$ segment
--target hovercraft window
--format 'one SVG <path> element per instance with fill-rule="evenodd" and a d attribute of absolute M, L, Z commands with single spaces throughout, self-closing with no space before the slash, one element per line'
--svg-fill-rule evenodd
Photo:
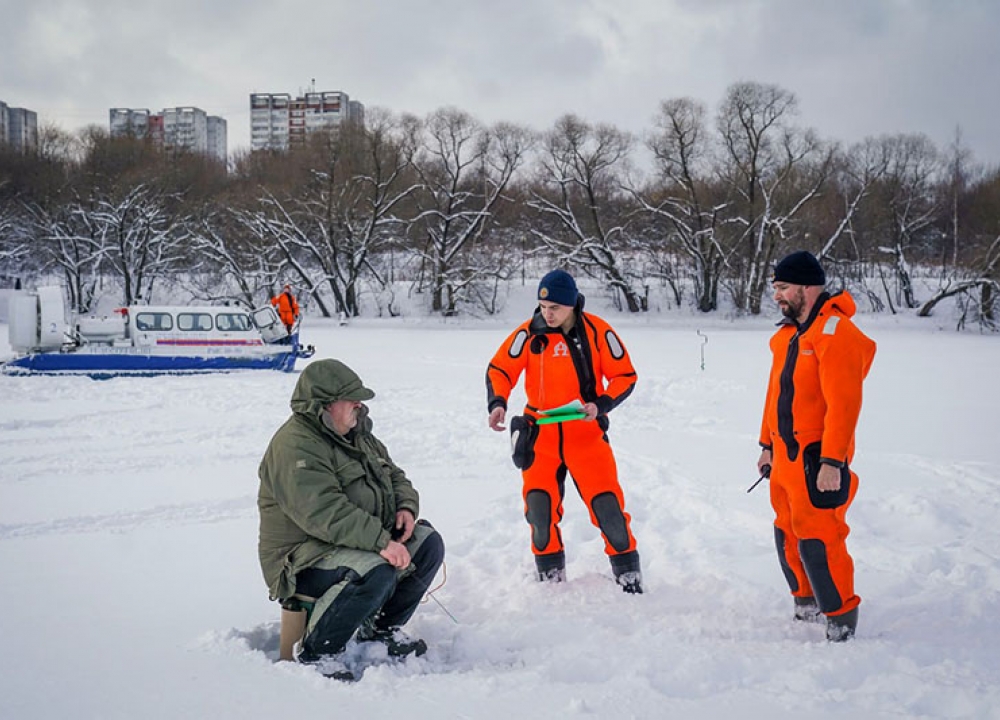
<path fill-rule="evenodd" d="M 240 313 L 226 313 L 215 315 L 215 321 L 217 329 L 221 331 L 247 331 L 251 329 L 248 315 Z"/>
<path fill-rule="evenodd" d="M 166 313 L 142 312 L 137 314 L 135 321 L 136 329 L 139 331 L 155 332 L 160 331 L 170 331 L 173 327 L 173 320 L 171 315 Z"/>
<path fill-rule="evenodd" d="M 211 331 L 213 326 L 211 315 L 203 313 L 179 313 L 177 317 L 178 328 L 183 331 Z"/>

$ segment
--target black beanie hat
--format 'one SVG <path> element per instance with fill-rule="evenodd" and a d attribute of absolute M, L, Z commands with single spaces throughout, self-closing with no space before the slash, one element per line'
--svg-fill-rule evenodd
<path fill-rule="evenodd" d="M 539 283 L 538 292 L 538 299 L 543 300 L 570 307 L 575 306 L 578 298 L 578 292 L 576 284 L 572 276 L 563 270 L 553 270 L 544 276 Z"/>
<path fill-rule="evenodd" d="M 806 286 L 823 286 L 826 282 L 825 273 L 818 260 L 809 251 L 797 251 L 786 256 L 775 266 L 774 271 L 773 281 Z"/>

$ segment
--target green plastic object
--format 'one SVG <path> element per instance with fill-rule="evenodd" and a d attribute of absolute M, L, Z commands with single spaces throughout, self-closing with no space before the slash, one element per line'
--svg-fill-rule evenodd
<path fill-rule="evenodd" d="M 586 413 L 580 412 L 570 412 L 572 413 L 558 414 L 539 417 L 536 421 L 538 425 L 542 425 L 577 420 L 586 418 Z"/>

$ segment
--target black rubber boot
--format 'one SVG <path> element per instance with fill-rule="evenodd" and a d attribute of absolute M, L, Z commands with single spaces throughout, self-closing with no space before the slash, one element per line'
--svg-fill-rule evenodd
<path fill-rule="evenodd" d="M 622 554 L 609 556 L 609 558 L 616 582 L 621 587 L 622 591 L 628 594 L 643 594 L 642 576 L 639 556 L 636 550 Z"/>
<path fill-rule="evenodd" d="M 566 580 L 565 563 L 565 553 L 561 551 L 560 552 L 544 555 L 536 555 L 535 559 L 537 575 L 538 580 L 544 582 L 563 582 Z"/>
<path fill-rule="evenodd" d="M 427 645 L 422 639 L 410 637 L 398 629 L 377 629 L 366 623 L 357 633 L 356 638 L 358 642 L 379 642 L 386 646 L 389 657 L 401 658 L 412 654 L 419 657 L 425 654 L 427 650 Z"/>
<path fill-rule="evenodd" d="M 794 620 L 803 622 L 814 623 L 824 622 L 824 618 L 814 597 L 794 597 Z"/>
<path fill-rule="evenodd" d="M 828 641 L 833 642 L 844 642 L 849 640 L 854 637 L 858 620 L 858 607 L 842 615 L 827 616 L 826 636 Z"/>

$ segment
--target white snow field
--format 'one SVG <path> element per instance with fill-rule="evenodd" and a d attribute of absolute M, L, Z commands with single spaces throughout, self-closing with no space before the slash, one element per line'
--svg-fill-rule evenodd
<path fill-rule="evenodd" d="M 794 718 L 1000 718 L 1000 336 L 953 331 L 948 320 L 861 315 L 857 322 L 880 346 L 865 394 L 855 466 L 862 484 L 849 518 L 862 607 L 858 637 L 848 644 L 828 644 L 821 626 L 791 622 L 792 604 L 776 560 L 767 487 L 745 493 L 756 477 L 757 437 L 774 317 L 734 321 L 675 313 L 633 318 L 605 310 L 631 351 L 640 379 L 633 396 L 612 414 L 611 436 L 644 567 L 646 595 L 628 597 L 613 584 L 601 541 L 570 484 L 563 526 L 570 581 L 554 586 L 535 582 L 517 472 L 510 461 L 508 439 L 486 427 L 484 366 L 528 307 L 498 320 L 363 320 L 346 325 L 307 317 L 302 333 L 322 357 L 339 357 L 379 393 L 370 405 L 377 433 L 422 493 L 422 513 L 441 531 L 447 546 L 447 583 L 434 594 L 458 620 L 456 624 L 432 600 L 422 605 L 407 629 L 431 646 L 424 658 L 370 667 L 358 683 L 344 684 L 292 663 L 276 663 L 279 606 L 269 601 L 257 562 L 256 466 L 272 433 L 285 420 L 296 375 L 262 371 L 191 377 L 91 379 L 0 377 L 0 718 L 269 718 L 720 718 L 731 720 Z M 7 355 L 6 326 L 0 325 L 0 356 Z"/>

